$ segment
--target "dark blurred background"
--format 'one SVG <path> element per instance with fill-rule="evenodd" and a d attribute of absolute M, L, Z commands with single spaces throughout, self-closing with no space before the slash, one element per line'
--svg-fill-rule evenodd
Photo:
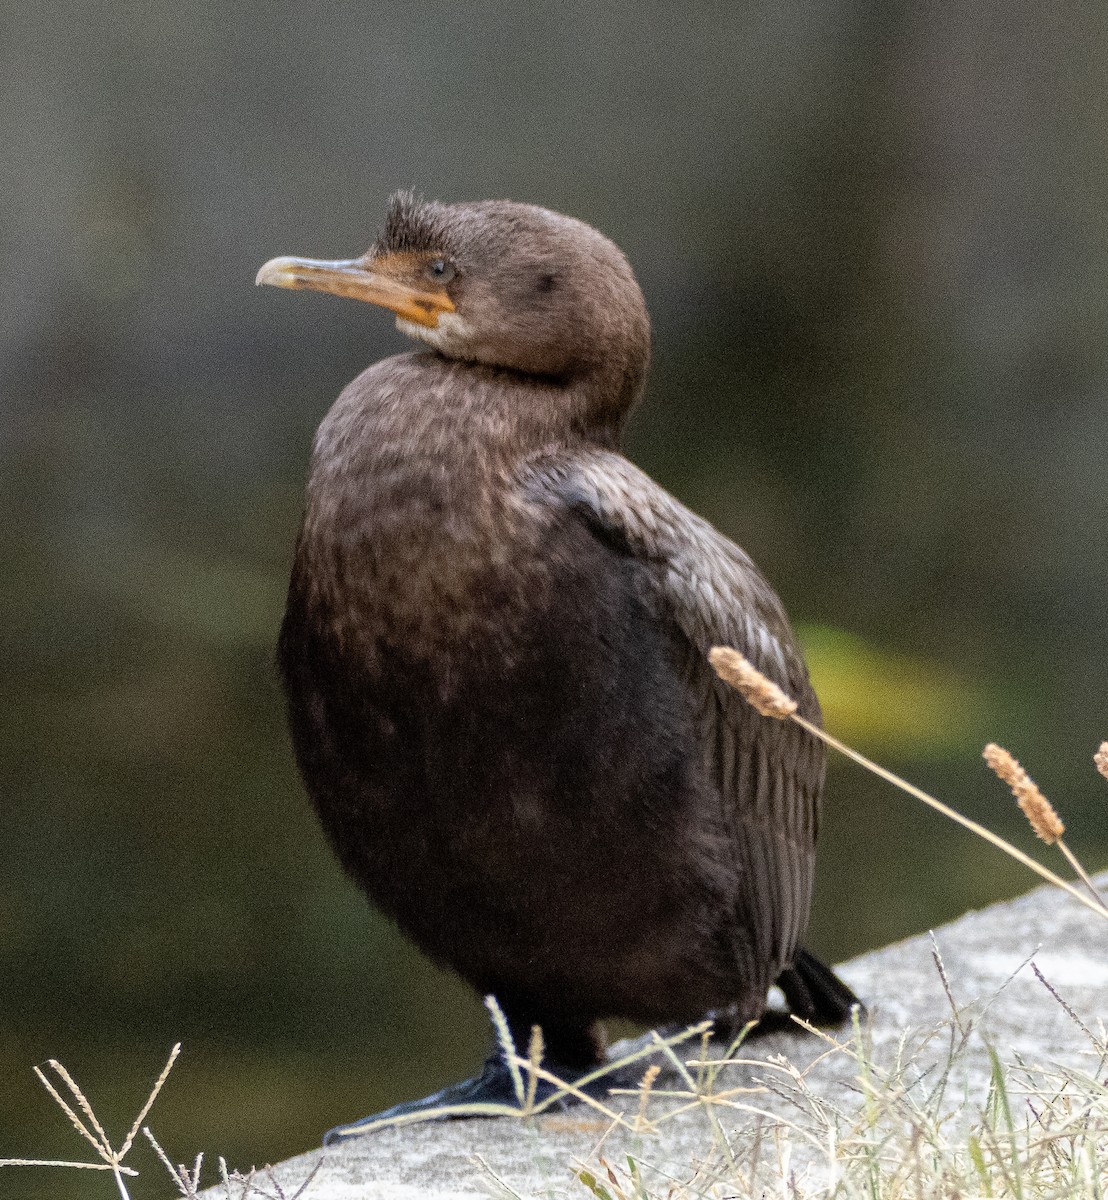
<path fill-rule="evenodd" d="M 1100 0 L 981 0 L 923 6 L 861 0 L 672 5 L 655 0 L 565 0 L 557 6 L 463 5 L 112 0 L 6 4 L 1 17 L 0 505 L 0 1153 L 79 1156 L 82 1150 L 30 1072 L 51 1055 L 74 1071 L 113 1133 L 124 1130 L 174 1040 L 186 1046 L 152 1121 L 175 1158 L 204 1149 L 244 1167 L 316 1145 L 322 1129 L 452 1080 L 478 1063 L 487 1033 L 478 1000 L 418 958 L 341 877 L 315 825 L 291 761 L 272 659 L 311 433 L 342 385 L 369 362 L 404 346 L 386 314 L 351 302 L 253 288 L 257 266 L 276 253 L 352 256 L 373 238 L 389 191 L 407 185 L 444 200 L 512 196 L 576 214 L 612 235 L 635 264 L 655 321 L 655 371 L 628 445 L 633 458 L 752 552 L 802 627 L 832 730 L 1030 848 L 1015 805 L 978 759 L 990 737 L 1017 753 L 1069 821 L 1072 845 L 1091 869 L 1108 862 L 1107 788 L 1089 758 L 1108 730 L 1108 454 L 1108 111 L 1106 19 Z M 1005 858 L 852 767 L 836 763 L 831 776 L 811 943 L 837 960 L 933 925 L 1037 882 Z M 110 1196 L 111 1178 L 2 1172 L 0 1197 Z"/>

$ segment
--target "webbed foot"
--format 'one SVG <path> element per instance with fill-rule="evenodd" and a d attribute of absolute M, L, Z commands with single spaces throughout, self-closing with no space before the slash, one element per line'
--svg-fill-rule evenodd
<path fill-rule="evenodd" d="M 402 1103 L 354 1122 L 333 1128 L 324 1135 L 323 1145 L 328 1146 L 371 1132 L 384 1122 L 400 1117 L 416 1116 L 436 1109 L 488 1104 L 504 1105 L 514 1109 L 519 1109 L 519 1101 L 511 1074 L 501 1055 L 498 1051 L 487 1058 L 479 1075 L 447 1087 L 424 1098 Z M 576 1082 L 596 1069 L 564 1068 L 555 1063 L 544 1062 L 544 1067 L 565 1083 L 572 1083 L 587 1095 L 606 1101 L 610 1088 L 623 1086 L 626 1082 L 614 1071 L 582 1085 Z M 535 1093 L 535 1101 L 540 1102 L 554 1095 L 561 1088 L 547 1080 L 538 1079 Z M 572 1095 L 564 1095 L 544 1111 L 562 1111 L 581 1102 Z M 458 1111 L 440 1114 L 433 1119 L 460 1119 L 491 1114 Z M 528 1074 L 524 1071 L 523 1075 L 525 1088 Z"/>

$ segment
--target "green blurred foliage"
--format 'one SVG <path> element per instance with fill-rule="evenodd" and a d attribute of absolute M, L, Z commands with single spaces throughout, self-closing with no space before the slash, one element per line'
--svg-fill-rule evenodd
<path fill-rule="evenodd" d="M 1030 846 L 1018 812 L 977 756 L 984 739 L 1009 745 L 1064 813 L 1073 846 L 1091 868 L 1108 858 L 1104 787 L 1088 759 L 1106 735 L 1108 295 L 1105 15 L 1095 0 L 924 9 L 838 0 L 752 5 L 617 3 L 326 6 L 55 2 L 0 11 L 5 172 L 0 172 L 0 504 L 0 814 L 0 1154 L 73 1155 L 78 1147 L 29 1072 L 32 1063 L 57 1056 L 76 1073 L 113 1132 L 125 1128 L 174 1040 L 186 1047 L 152 1122 L 175 1159 L 202 1149 L 244 1166 L 315 1145 L 322 1129 L 455 1078 L 476 1065 L 487 1035 L 479 1001 L 414 953 L 343 880 L 314 824 L 291 761 L 272 661 L 311 431 L 346 379 L 403 343 L 384 317 L 360 306 L 251 288 L 257 265 L 277 253 L 354 254 L 371 240 L 390 190 L 412 184 L 443 199 L 508 195 L 576 213 L 613 235 L 636 265 L 655 320 L 655 370 L 628 447 L 638 462 L 751 551 L 802 626 L 832 728 L 973 817 Z M 1034 883 L 1013 864 L 851 766 L 832 765 L 810 942 L 839 958 L 925 928 Z M 0 1197 L 109 1196 L 110 1179 L 0 1173 Z"/>
<path fill-rule="evenodd" d="M 797 631 L 823 711 L 825 724 L 838 738 L 871 755 L 892 755 L 940 761 L 982 745 L 987 731 L 986 714 L 996 707 L 980 686 L 975 688 L 947 663 L 875 647 L 857 635 L 826 626 L 802 624 Z"/>

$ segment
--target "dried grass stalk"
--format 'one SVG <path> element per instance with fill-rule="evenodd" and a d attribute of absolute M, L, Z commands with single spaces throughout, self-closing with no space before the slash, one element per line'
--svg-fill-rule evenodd
<path fill-rule="evenodd" d="M 721 680 L 733 687 L 763 715 L 787 719 L 881 778 L 964 827 L 1010 856 L 1102 917 L 1108 917 L 1108 906 L 1100 896 L 1087 873 L 1060 837 L 1063 825 L 1043 798 L 1060 831 L 1054 840 L 1077 874 L 1087 890 L 1087 894 L 987 828 L 958 812 L 931 795 L 869 759 L 799 714 L 794 703 L 775 685 L 759 672 L 737 651 L 729 647 L 714 647 L 709 654 L 710 662 Z M 1008 755 L 1008 759 L 1018 768 L 1018 763 Z"/>

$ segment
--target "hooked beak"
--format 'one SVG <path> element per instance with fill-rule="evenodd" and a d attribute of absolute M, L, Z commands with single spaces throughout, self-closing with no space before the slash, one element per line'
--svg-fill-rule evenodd
<path fill-rule="evenodd" d="M 368 302 L 389 309 L 403 319 L 431 328 L 436 328 L 441 314 L 455 312 L 455 306 L 444 288 L 422 283 L 418 285 L 403 277 L 410 274 L 410 263 L 405 261 L 406 256 L 386 254 L 375 258 L 329 261 L 320 261 L 295 257 L 277 257 L 265 263 L 256 276 L 256 283 L 292 289 L 314 290 Z"/>

